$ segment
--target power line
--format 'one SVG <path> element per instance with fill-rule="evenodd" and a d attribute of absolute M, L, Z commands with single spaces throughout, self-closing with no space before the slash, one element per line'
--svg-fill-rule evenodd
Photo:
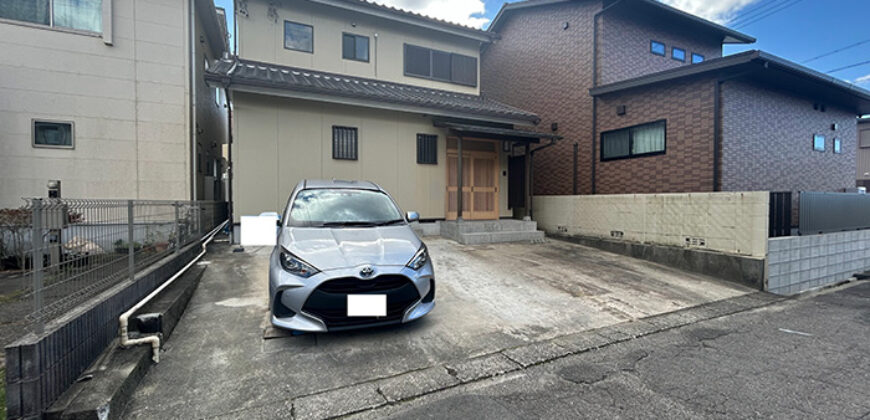
<path fill-rule="evenodd" d="M 745 11 L 738 16 L 732 21 L 730 23 L 732 26 L 739 23 L 739 22 L 748 20 L 768 11 L 774 7 L 778 6 L 784 3 L 786 3 L 791 0 L 773 0 L 769 2 L 762 1 L 754 7 Z"/>
<path fill-rule="evenodd" d="M 780 7 L 773 9 L 768 12 L 757 17 L 744 22 L 737 26 L 737 29 L 747 26 L 762 20 L 768 17 L 786 9 L 804 0 L 795 0 L 784 4 Z"/>
<path fill-rule="evenodd" d="M 825 57 L 847 50 L 870 42 L 870 38 L 847 46 L 830 51 L 809 59 L 802 62 L 803 63 L 807 63 Z"/>
<path fill-rule="evenodd" d="M 861 62 L 841 67 L 829 71 L 826 73 L 832 73 L 852 68 L 870 64 L 870 60 L 862 62 Z"/>

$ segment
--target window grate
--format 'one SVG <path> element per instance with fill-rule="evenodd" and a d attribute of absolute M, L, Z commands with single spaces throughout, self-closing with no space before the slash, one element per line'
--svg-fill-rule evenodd
<path fill-rule="evenodd" d="M 437 143 L 438 137 L 437 135 L 417 134 L 417 164 L 430 164 L 437 165 Z"/>
<path fill-rule="evenodd" d="M 353 127 L 333 126 L 333 159 L 346 160 L 358 160 L 358 129 Z"/>

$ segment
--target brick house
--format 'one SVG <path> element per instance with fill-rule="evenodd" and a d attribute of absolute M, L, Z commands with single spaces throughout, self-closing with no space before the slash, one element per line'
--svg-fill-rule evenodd
<path fill-rule="evenodd" d="M 535 194 L 596 194 L 758 190 L 840 190 L 854 186 L 857 115 L 870 112 L 870 92 L 763 52 L 751 51 L 722 58 L 722 43 L 754 43 L 754 38 L 654 1 L 640 0 L 605 1 L 531 0 L 504 5 L 489 28 L 500 37 L 482 53 L 482 91 L 485 96 L 537 113 L 545 125 L 554 125 L 566 141 L 542 153 L 535 161 Z"/>

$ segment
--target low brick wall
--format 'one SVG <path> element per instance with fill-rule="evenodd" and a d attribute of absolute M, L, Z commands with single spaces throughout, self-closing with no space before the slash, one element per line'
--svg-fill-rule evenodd
<path fill-rule="evenodd" d="M 42 335 L 29 334 L 5 348 L 6 360 L 6 401 L 8 418 L 40 418 L 44 410 L 64 392 L 96 359 L 102 352 L 118 335 L 118 317 L 194 258 L 201 250 L 201 243 L 195 242 L 175 254 L 168 256 L 137 275 L 135 279 L 122 282 L 109 289 L 62 317 L 46 325 Z"/>
<path fill-rule="evenodd" d="M 728 192 L 706 193 L 602 195 L 558 196 L 534 196 L 534 218 L 540 228 L 551 234 L 588 237 L 648 244 L 672 246 L 764 258 L 767 250 L 769 199 L 769 192 Z"/>
<path fill-rule="evenodd" d="M 870 270 L 870 230 L 841 232 L 807 236 L 795 236 L 769 239 L 769 250 L 767 266 L 767 290 L 776 294 L 788 295 L 844 281 L 857 274 Z"/>

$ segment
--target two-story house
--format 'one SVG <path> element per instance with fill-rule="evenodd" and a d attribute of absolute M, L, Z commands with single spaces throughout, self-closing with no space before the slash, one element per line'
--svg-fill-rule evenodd
<path fill-rule="evenodd" d="M 282 210 L 293 187 L 302 179 L 371 180 L 385 187 L 404 209 L 418 211 L 423 219 L 495 219 L 514 216 L 508 201 L 508 191 L 524 200 L 525 171 L 515 170 L 513 188 L 509 188 L 508 154 L 513 148 L 525 154 L 532 144 L 553 141 L 557 136 L 532 130 L 539 118 L 534 114 L 480 96 L 479 51 L 494 40 L 495 34 L 360 0 L 239 0 L 237 6 L 238 56 L 217 62 L 205 76 L 215 86 L 228 88 L 232 98 L 232 177 L 234 217 Z"/>
<path fill-rule="evenodd" d="M 542 153 L 535 161 L 535 194 L 597 194 L 761 190 L 785 191 L 808 190 L 836 191 L 855 186 L 856 116 L 870 111 L 870 92 L 766 53 L 754 51 L 722 57 L 722 43 L 753 43 L 754 38 L 651 0 L 528 0 L 504 5 L 488 29 L 499 36 L 482 54 L 482 91 L 485 96 L 538 113 L 544 125 L 556 124 L 564 142 Z"/>
<path fill-rule="evenodd" d="M 222 91 L 206 86 L 202 76 L 205 66 L 227 52 L 226 22 L 221 22 L 212 0 L 92 0 L 84 1 L 34 0 L 24 1 L 0 0 L 0 48 L 5 56 L 0 66 L 0 208 L 21 206 L 21 197 L 45 196 L 47 180 L 61 180 L 62 196 L 76 198 L 221 199 L 220 173 L 223 145 L 226 141 L 227 103 Z"/>

